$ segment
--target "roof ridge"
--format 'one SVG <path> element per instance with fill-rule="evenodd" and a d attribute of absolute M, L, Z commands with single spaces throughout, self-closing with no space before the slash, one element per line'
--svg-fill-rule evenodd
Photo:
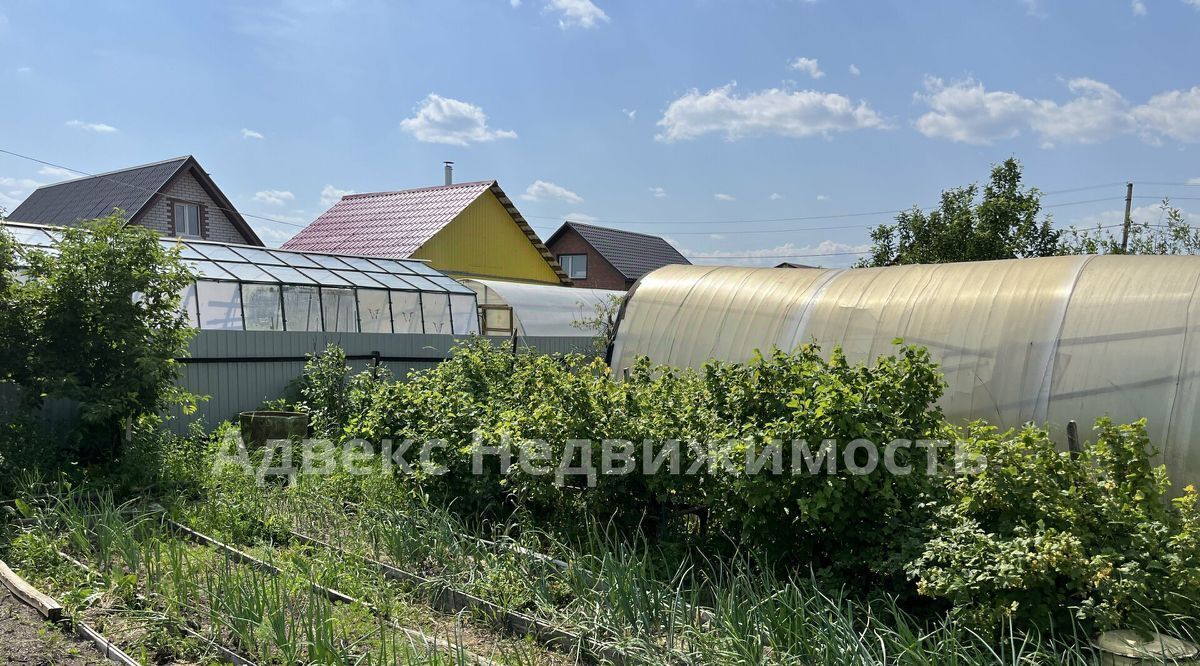
<path fill-rule="evenodd" d="M 132 171 L 162 165 L 173 162 L 194 159 L 193 155 L 185 155 L 158 161 L 110 171 L 73 178 L 55 183 L 45 184 L 36 189 L 46 189 L 79 182 L 95 178 L 101 178 Z"/>
<path fill-rule="evenodd" d="M 451 189 L 460 187 L 490 185 L 497 183 L 495 179 L 489 180 L 473 181 L 458 183 L 454 183 L 450 185 L 431 186 L 399 190 L 372 192 L 356 193 L 343 196 L 343 199 L 372 197 L 375 196 L 384 196 L 445 189 Z"/>
<path fill-rule="evenodd" d="M 573 226 L 581 226 L 593 229 L 618 232 L 624 234 L 635 235 L 659 240 L 671 245 L 663 236 L 641 232 L 631 231 L 614 227 L 606 227 L 597 225 L 574 221 L 567 219 L 564 223 Z"/>

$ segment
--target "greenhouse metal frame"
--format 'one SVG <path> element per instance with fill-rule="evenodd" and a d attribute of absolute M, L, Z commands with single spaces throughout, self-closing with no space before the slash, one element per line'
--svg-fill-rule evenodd
<path fill-rule="evenodd" d="M 475 292 L 421 261 L 301 252 L 168 236 L 160 241 L 167 249 L 179 249 L 182 260 L 196 272 L 196 280 L 183 291 L 181 304 L 192 326 L 202 330 L 290 331 L 354 333 L 440 334 L 461 335 L 479 332 Z M 54 253 L 58 228 L 4 221 L 3 226 L 23 246 Z"/>

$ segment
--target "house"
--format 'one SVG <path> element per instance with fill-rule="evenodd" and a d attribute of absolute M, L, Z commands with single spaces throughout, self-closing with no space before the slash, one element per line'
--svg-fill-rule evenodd
<path fill-rule="evenodd" d="M 661 237 L 616 229 L 601 227 L 567 220 L 548 240 L 547 244 L 575 286 L 597 289 L 626 290 L 645 274 L 669 264 L 691 264 L 682 254 Z"/>
<path fill-rule="evenodd" d="M 496 279 L 560 285 L 572 283 L 552 255 L 495 180 L 451 184 L 447 170 L 447 185 L 397 191 L 347 195 L 294 237 L 283 244 L 284 249 L 400 259 L 424 259 L 433 268 L 456 277 Z"/>
<path fill-rule="evenodd" d="M 808 265 L 800 264 L 789 262 L 783 262 L 773 267 L 778 268 L 785 268 L 808 269 L 813 269 L 818 267 Z"/>
<path fill-rule="evenodd" d="M 11 221 L 58 226 L 72 226 L 84 221 L 109 215 L 116 209 L 123 211 L 129 223 L 154 229 L 164 235 L 260 246 L 264 244 L 193 156 L 189 155 L 163 161 L 66 181 L 38 188 L 8 215 Z"/>

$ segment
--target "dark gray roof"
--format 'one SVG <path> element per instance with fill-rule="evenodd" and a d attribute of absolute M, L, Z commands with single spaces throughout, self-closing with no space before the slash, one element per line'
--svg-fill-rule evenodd
<path fill-rule="evenodd" d="M 557 238 L 568 228 L 573 229 L 617 270 L 628 280 L 637 280 L 647 273 L 670 264 L 691 264 L 686 258 L 661 237 L 617 229 L 602 227 L 567 220 L 550 238 L 546 244 L 552 247 Z"/>
<path fill-rule="evenodd" d="M 159 162 L 77 179 L 38 188 L 8 215 L 14 221 L 63 226 L 74 225 L 83 220 L 89 220 L 110 214 L 114 208 L 120 208 L 132 219 L 191 159 L 186 156 Z"/>

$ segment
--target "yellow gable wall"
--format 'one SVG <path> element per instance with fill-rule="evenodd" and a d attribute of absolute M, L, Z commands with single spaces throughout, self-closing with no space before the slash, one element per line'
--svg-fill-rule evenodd
<path fill-rule="evenodd" d="M 486 191 L 465 209 L 450 223 L 412 254 L 412 258 L 427 259 L 432 267 L 453 275 L 486 277 L 560 284 L 558 276 L 492 192 Z"/>

